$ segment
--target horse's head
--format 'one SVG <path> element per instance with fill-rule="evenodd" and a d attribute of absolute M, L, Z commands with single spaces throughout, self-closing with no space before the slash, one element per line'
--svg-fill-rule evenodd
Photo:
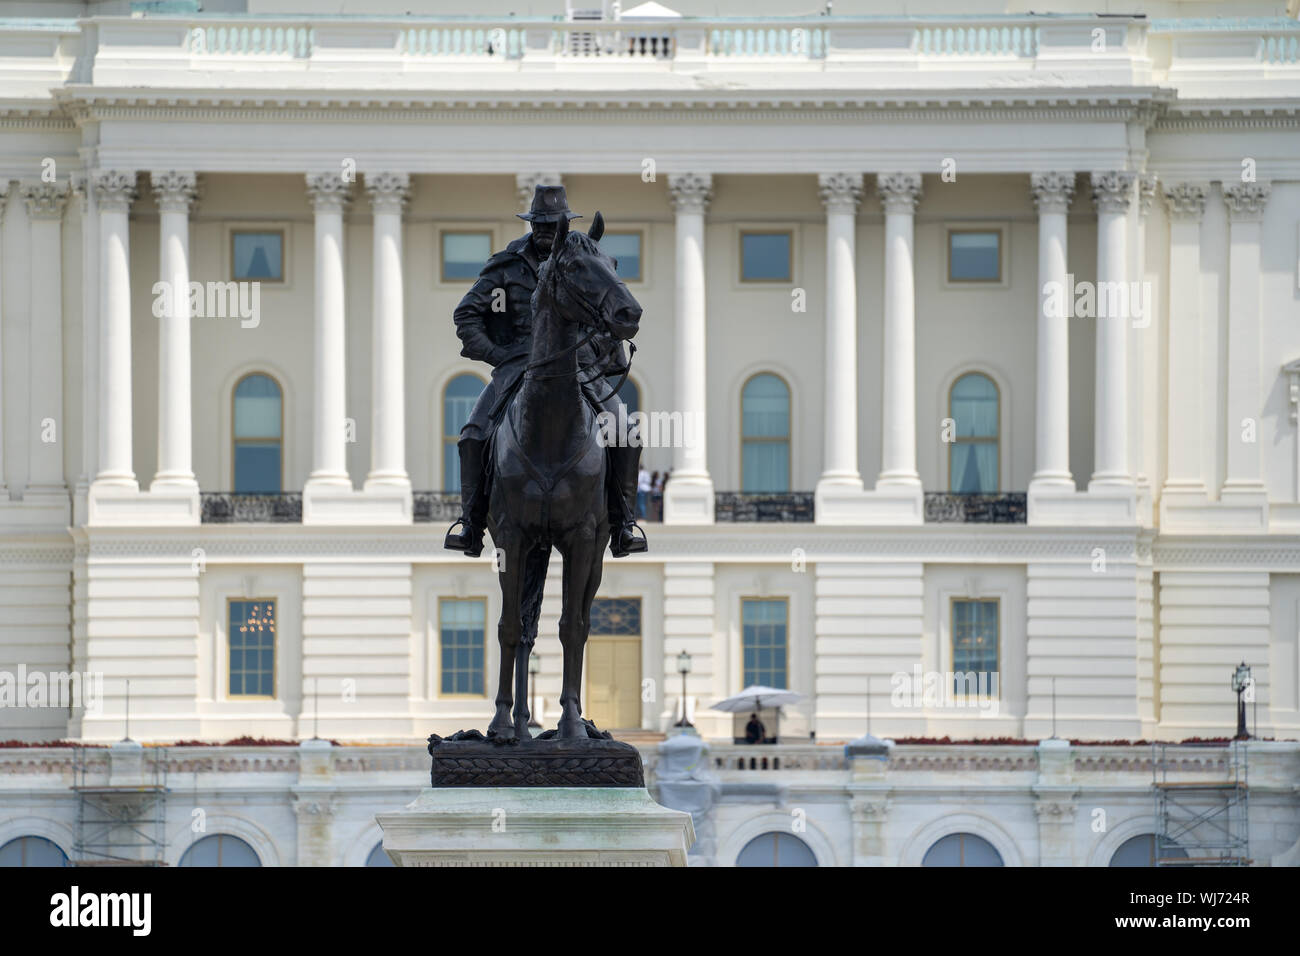
<path fill-rule="evenodd" d="M 539 275 L 534 312 L 538 305 L 549 306 L 561 319 L 587 326 L 599 326 L 609 329 L 618 339 L 630 338 L 636 333 L 642 309 L 617 274 L 615 261 L 600 249 L 598 242 L 604 231 L 603 217 L 597 212 L 588 233 L 570 232 L 567 219 L 560 219 L 551 252 Z"/>

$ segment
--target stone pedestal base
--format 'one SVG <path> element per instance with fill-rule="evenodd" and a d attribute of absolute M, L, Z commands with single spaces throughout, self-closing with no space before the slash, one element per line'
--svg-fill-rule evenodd
<path fill-rule="evenodd" d="M 425 788 L 417 799 L 404 809 L 375 817 L 383 832 L 383 847 L 397 866 L 686 866 L 687 852 L 695 838 L 690 814 L 658 806 L 644 788 L 546 787 L 476 788 Z"/>

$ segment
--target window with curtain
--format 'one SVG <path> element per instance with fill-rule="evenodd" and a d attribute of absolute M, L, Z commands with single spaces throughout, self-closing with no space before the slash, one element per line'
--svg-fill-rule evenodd
<path fill-rule="evenodd" d="M 977 675 L 977 687 L 992 688 L 992 676 L 998 669 L 999 623 L 999 604 L 997 600 L 981 600 L 953 599 L 952 604 L 952 652 L 955 693 L 964 693 L 971 689 L 969 684 L 961 675 L 973 673 Z"/>
<path fill-rule="evenodd" d="M 969 373 L 960 377 L 951 387 L 949 415 L 955 424 L 954 440 L 950 444 L 950 491 L 957 493 L 997 493 L 999 484 L 999 396 L 996 384 L 987 376 L 980 373 Z"/>
<path fill-rule="evenodd" d="M 789 389 L 781 378 L 771 373 L 760 373 L 750 378 L 742 389 L 742 491 L 753 493 L 777 493 L 790 491 L 790 474 L 791 406 Z"/>
<path fill-rule="evenodd" d="M 466 599 L 442 599 L 439 603 L 440 633 L 440 686 L 442 695 L 483 695 L 485 691 L 485 601 L 480 598 Z"/>
<path fill-rule="evenodd" d="M 486 384 L 474 374 L 465 373 L 455 377 L 449 382 L 444 391 L 443 410 L 444 425 L 443 454 L 444 471 L 443 490 L 451 492 L 460 492 L 459 454 L 457 448 L 460 431 L 468 419 L 479 395 Z"/>
<path fill-rule="evenodd" d="M 757 685 L 783 689 L 787 687 L 788 673 L 787 665 L 788 655 L 788 605 L 785 599 L 744 599 L 742 611 L 742 639 L 743 683 L 745 687 Z"/>
<path fill-rule="evenodd" d="M 245 376 L 236 386 L 233 399 L 233 489 L 236 493 L 257 494 L 279 494 L 282 489 L 283 457 L 282 431 L 283 425 L 283 405 L 281 388 L 274 379 L 264 374 L 255 373 Z"/>
<path fill-rule="evenodd" d="M 183 856 L 179 865 L 183 867 L 260 867 L 261 863 L 256 853 L 248 843 L 236 837 L 226 834 L 215 834 L 203 837 L 190 846 Z"/>
<path fill-rule="evenodd" d="M 275 600 L 231 600 L 228 604 L 229 696 L 275 697 L 276 605 Z"/>

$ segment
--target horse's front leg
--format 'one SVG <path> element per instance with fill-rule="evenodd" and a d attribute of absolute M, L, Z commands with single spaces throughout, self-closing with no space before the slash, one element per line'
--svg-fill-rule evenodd
<path fill-rule="evenodd" d="M 608 532 L 599 537 L 598 528 L 588 527 L 575 534 L 563 554 L 563 603 L 559 631 L 563 652 L 563 679 L 561 701 L 562 712 L 558 727 L 558 736 L 562 738 L 585 738 L 587 733 L 581 717 L 580 687 L 585 646 L 588 637 L 590 609 L 602 577 L 602 553 L 608 541 Z"/>
<path fill-rule="evenodd" d="M 521 599 L 524 576 L 524 550 L 514 535 L 499 546 L 501 563 L 499 573 L 499 582 L 502 595 L 502 611 L 498 627 L 500 658 L 498 689 L 495 701 L 496 709 L 494 717 L 488 727 L 487 736 L 504 742 L 516 740 L 516 731 L 511 712 L 513 701 L 513 677 L 521 643 L 522 628 Z"/>
<path fill-rule="evenodd" d="M 515 698 L 513 712 L 513 725 L 516 736 L 522 740 L 531 739 L 529 727 L 531 702 L 529 698 L 529 684 L 528 662 L 532 649 L 531 645 L 521 639 L 517 645 L 515 665 Z"/>

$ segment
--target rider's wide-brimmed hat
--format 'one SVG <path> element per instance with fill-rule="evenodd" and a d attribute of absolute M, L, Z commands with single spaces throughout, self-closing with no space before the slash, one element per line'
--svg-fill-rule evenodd
<path fill-rule="evenodd" d="M 570 220 L 583 217 L 569 210 L 564 186 L 544 185 L 537 185 L 530 210 L 516 216 L 526 221 L 535 222 L 558 222 L 562 217 Z"/>

